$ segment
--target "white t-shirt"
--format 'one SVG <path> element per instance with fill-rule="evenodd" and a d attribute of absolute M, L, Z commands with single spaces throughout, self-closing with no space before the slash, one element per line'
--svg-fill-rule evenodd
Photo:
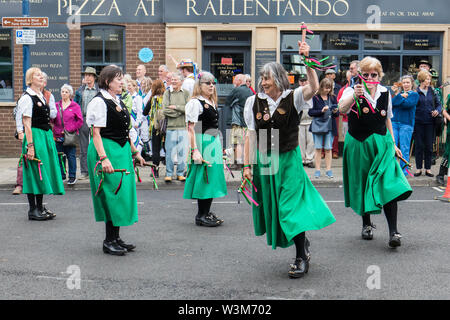
<path fill-rule="evenodd" d="M 377 89 L 374 98 L 372 98 L 370 94 L 365 91 L 364 90 L 364 95 L 369 102 L 371 103 L 374 108 L 376 108 L 377 102 L 377 101 L 381 95 L 381 93 L 386 92 L 388 91 L 386 87 L 379 85 L 377 85 Z M 341 101 L 350 97 L 354 95 L 354 89 L 350 87 L 347 87 L 344 91 L 340 100 Z M 389 118 L 393 118 L 392 105 L 392 100 L 390 92 L 389 93 L 388 105 L 388 109 L 387 113 Z M 347 114 L 351 112 L 351 107 L 347 112 Z"/>
<path fill-rule="evenodd" d="M 249 130 L 255 130 L 255 123 L 253 111 L 253 107 L 255 100 L 255 95 L 249 97 L 246 101 L 244 109 L 244 119 L 246 123 Z M 275 101 L 264 93 L 258 93 L 258 97 L 261 99 L 266 99 L 268 103 L 270 115 L 272 116 L 282 99 L 288 96 L 293 90 L 289 89 L 283 92 L 279 98 Z M 294 106 L 298 112 L 303 110 L 307 110 L 308 106 L 304 99 L 303 93 L 303 89 L 300 87 L 294 90 Z"/>
<path fill-rule="evenodd" d="M 187 76 L 183 82 L 182 87 L 182 89 L 187 90 L 190 94 L 192 96 L 194 88 L 195 82 L 194 76 L 195 75 L 191 74 Z"/>
<path fill-rule="evenodd" d="M 88 127 L 94 126 L 97 127 L 106 127 L 107 117 L 107 108 L 106 104 L 103 99 L 99 97 L 94 97 L 90 102 L 87 107 L 86 120 Z M 115 96 L 113 96 L 106 91 L 102 89 L 100 91 L 104 98 L 114 101 L 117 106 L 121 107 L 119 99 Z"/>
<path fill-rule="evenodd" d="M 200 97 L 189 100 L 185 107 L 185 116 L 186 122 L 190 122 L 194 123 L 198 122 L 198 120 L 199 116 L 203 113 L 203 109 L 202 105 L 199 100 L 205 101 L 207 103 L 215 108 L 216 108 L 215 104 L 202 96 L 200 96 Z"/>

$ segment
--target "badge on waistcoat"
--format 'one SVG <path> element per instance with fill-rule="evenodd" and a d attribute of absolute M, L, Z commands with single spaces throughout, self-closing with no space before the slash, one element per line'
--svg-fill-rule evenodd
<path fill-rule="evenodd" d="M 365 107 L 363 108 L 363 112 L 367 114 L 368 112 L 369 114 L 369 108 Z"/>
<path fill-rule="evenodd" d="M 386 115 L 386 111 L 385 110 L 381 110 L 381 114 L 384 118 Z"/>
<path fill-rule="evenodd" d="M 278 108 L 277 110 L 280 115 L 282 115 L 286 114 L 286 110 L 282 109 L 283 108 Z"/>
<path fill-rule="evenodd" d="M 116 110 L 117 112 L 121 112 L 122 110 L 123 109 L 119 106 L 116 106 Z"/>
<path fill-rule="evenodd" d="M 256 115 L 256 119 L 259 120 L 261 120 L 262 116 L 262 115 L 259 111 Z"/>
<path fill-rule="evenodd" d="M 266 113 L 263 117 L 264 122 L 265 121 L 268 121 L 270 119 L 270 115 Z"/>
<path fill-rule="evenodd" d="M 204 107 L 207 109 L 209 109 L 210 105 L 206 103 L 205 103 Z"/>
<path fill-rule="evenodd" d="M 40 102 L 37 102 L 37 104 L 40 108 L 41 107 L 44 105 Z"/>

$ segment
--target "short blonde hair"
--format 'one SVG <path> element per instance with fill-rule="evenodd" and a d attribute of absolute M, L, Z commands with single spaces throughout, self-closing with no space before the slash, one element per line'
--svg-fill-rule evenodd
<path fill-rule="evenodd" d="M 32 67 L 27 70 L 25 79 L 26 81 L 26 85 L 29 86 L 32 84 L 33 76 L 37 73 L 42 73 L 42 72 L 40 68 Z"/>
<path fill-rule="evenodd" d="M 363 59 L 359 64 L 359 69 L 360 67 L 361 72 L 366 71 L 375 70 L 379 75 L 379 80 L 381 80 L 384 76 L 384 74 L 382 66 L 380 61 L 376 58 L 369 56 Z"/>
<path fill-rule="evenodd" d="M 432 76 L 430 72 L 426 70 L 421 70 L 418 74 L 417 78 L 419 82 L 420 83 L 424 82 L 428 77 L 432 78 Z"/>

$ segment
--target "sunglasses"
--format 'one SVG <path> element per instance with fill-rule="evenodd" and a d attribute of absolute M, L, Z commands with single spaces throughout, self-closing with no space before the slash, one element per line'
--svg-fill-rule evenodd
<path fill-rule="evenodd" d="M 363 73 L 362 76 L 363 78 L 368 79 L 369 77 L 369 76 L 373 79 L 378 77 L 378 73 Z"/>
<path fill-rule="evenodd" d="M 200 83 L 205 84 L 209 86 L 211 85 L 215 86 L 217 84 L 213 81 L 208 81 L 210 82 L 202 82 Z"/>

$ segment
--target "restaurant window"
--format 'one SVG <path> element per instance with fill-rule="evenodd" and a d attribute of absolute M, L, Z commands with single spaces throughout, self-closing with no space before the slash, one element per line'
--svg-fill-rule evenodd
<path fill-rule="evenodd" d="M 123 27 L 113 26 L 90 26 L 82 29 L 82 52 L 83 70 L 89 66 L 95 68 L 98 75 L 104 67 L 111 64 L 114 64 L 120 67 L 124 70 L 125 64 L 125 46 L 124 48 L 125 40 L 125 32 Z"/>
<path fill-rule="evenodd" d="M 322 50 L 359 50 L 359 33 L 325 33 L 322 37 Z"/>
<path fill-rule="evenodd" d="M 405 33 L 403 41 L 404 45 L 404 50 L 440 50 L 440 37 L 439 33 Z"/>
<path fill-rule="evenodd" d="M 12 45 L 11 30 L 0 30 L 0 101 L 13 101 L 13 70 L 12 49 Z"/>
<path fill-rule="evenodd" d="M 401 50 L 402 36 L 401 34 L 381 33 L 366 33 L 364 40 L 364 50 L 385 50 L 389 51 L 394 50 Z"/>

